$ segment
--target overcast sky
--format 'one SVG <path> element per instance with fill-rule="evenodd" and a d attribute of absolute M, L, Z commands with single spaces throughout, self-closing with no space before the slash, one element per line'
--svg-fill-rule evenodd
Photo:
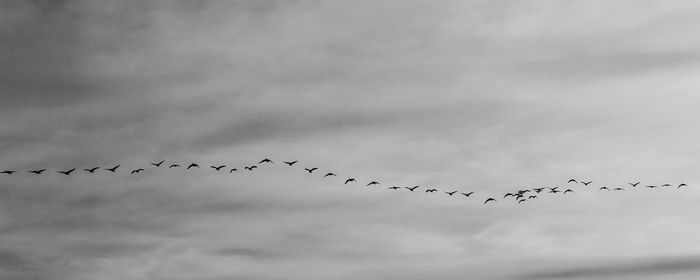
<path fill-rule="evenodd" d="M 105 1 L 34 1 L 3 1 L 0 5 L 0 169 L 20 170 L 16 175 L 0 175 L 0 278 L 68 280 L 239 279 L 697 279 L 700 275 L 700 192 L 696 160 L 700 155 L 700 93 L 700 5 L 695 1 Z M 575 194 L 545 196 L 519 205 L 500 198 L 505 192 L 538 186 L 573 187 Z M 222 163 L 239 169 L 267 157 L 277 161 L 252 172 L 216 173 L 207 166 Z M 149 162 L 200 163 L 201 170 L 153 168 Z M 651 185 L 688 183 L 689 189 L 632 189 L 628 181 Z M 441 191 L 432 193 L 386 190 L 389 185 L 435 187 Z M 119 165 L 121 172 L 88 174 L 80 169 Z M 443 190 L 476 191 L 472 198 L 448 197 Z M 566 185 L 569 178 L 595 181 L 589 187 Z M 624 186 L 626 192 L 599 192 L 601 186 Z M 79 167 L 73 176 L 58 175 L 56 171 Z M 26 170 L 48 168 L 47 173 L 35 177 Z M 300 160 L 293 168 L 282 164 L 281 160 Z M 146 168 L 140 175 L 127 175 L 129 169 Z M 321 178 L 325 172 L 337 172 L 338 178 Z M 358 178 L 358 183 L 342 185 L 347 177 Z M 364 187 L 371 180 L 381 181 L 380 186 Z M 482 205 L 492 195 L 500 202 Z M 302 168 L 319 167 L 311 176 Z"/>

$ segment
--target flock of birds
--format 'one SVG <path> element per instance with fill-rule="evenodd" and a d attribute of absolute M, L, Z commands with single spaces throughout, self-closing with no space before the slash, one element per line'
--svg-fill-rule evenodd
<path fill-rule="evenodd" d="M 555 187 L 541 187 L 520 189 L 504 194 L 502 197 L 498 196 L 499 199 L 513 198 L 515 202 L 519 204 L 534 199 L 543 194 L 556 194 L 560 193 L 563 195 L 576 192 L 571 188 L 564 189 L 556 185 Z M 633 188 L 643 187 L 651 189 L 658 188 L 669 188 L 674 187 L 678 189 L 689 186 L 684 183 L 673 185 L 668 183 L 660 185 L 640 185 L 641 181 L 627 184 Z M 110 168 L 94 167 L 81 169 L 83 172 L 93 174 L 102 169 L 111 173 L 117 173 L 122 165 L 117 165 Z M 261 166 L 275 163 L 271 159 L 265 158 L 256 164 L 245 166 L 242 169 L 253 171 Z M 442 191 L 451 197 L 458 193 L 465 198 L 469 198 L 476 192 L 461 192 L 457 190 Z M 390 186 L 386 189 L 395 191 L 403 189 L 412 192 L 416 191 L 422 186 L 417 185 L 410 187 Z M 619 186 L 613 187 L 603 186 L 598 189 L 600 191 L 625 191 L 625 188 Z M 593 183 L 592 181 L 570 179 L 566 184 L 579 184 L 587 186 Z M 67 176 L 73 175 L 78 169 L 72 168 L 67 170 L 56 170 L 57 173 Z M 37 175 L 41 175 L 48 170 L 44 169 L 29 170 L 25 172 Z M 228 165 L 212 165 L 208 168 L 221 172 Z M 159 162 L 152 162 L 149 164 L 155 168 L 161 168 L 166 161 L 163 160 Z M 317 174 L 318 167 L 304 168 L 304 170 L 310 174 Z M 495 197 L 487 197 L 483 203 L 485 204 L 499 202 Z M 138 168 L 129 171 L 130 174 L 134 175 L 145 171 L 145 168 Z M 18 172 L 17 170 L 3 170 L 0 174 L 8 175 L 12 175 Z M 344 180 L 344 184 L 357 183 L 355 178 L 350 177 Z M 295 166 L 299 161 L 284 161 L 282 162 L 290 167 Z M 196 163 L 190 163 L 185 169 L 202 168 Z M 371 181 L 365 185 L 369 187 L 381 185 L 382 184 L 376 181 Z M 425 188 L 424 193 L 430 193 L 438 192 L 437 188 Z M 337 177 L 338 175 L 332 172 L 327 172 L 321 177 Z M 179 164 L 169 164 L 167 169 L 178 168 L 184 168 Z M 229 173 L 239 172 L 238 168 L 228 168 Z"/>

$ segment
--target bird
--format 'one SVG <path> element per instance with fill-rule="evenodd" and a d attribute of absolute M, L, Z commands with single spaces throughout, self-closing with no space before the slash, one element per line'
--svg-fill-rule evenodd
<path fill-rule="evenodd" d="M 551 187 L 549 193 L 556 193 L 554 194 L 561 192 L 559 189 L 558 191 L 555 187 L 553 190 Z"/>
<path fill-rule="evenodd" d="M 571 179 L 567 182 L 569 183 L 573 183 L 571 182 L 578 183 L 577 180 L 573 179 Z"/>
<path fill-rule="evenodd" d="M 297 160 L 289 162 L 287 161 L 283 161 L 284 163 L 290 165 L 288 166 L 292 166 L 298 162 Z"/>
<path fill-rule="evenodd" d="M 145 171 L 144 170 L 143 168 L 139 168 L 139 169 L 132 170 L 131 173 L 132 174 L 140 173 L 141 171 Z"/>
<path fill-rule="evenodd" d="M 507 193 L 502 197 L 505 198 L 509 196 L 513 196 L 515 195 L 511 193 Z"/>
<path fill-rule="evenodd" d="M 566 194 L 568 192 L 573 192 L 571 193 L 575 192 L 571 189 L 568 189 L 564 191 L 563 194 Z"/>
<path fill-rule="evenodd" d="M 640 182 L 635 182 L 637 183 L 627 183 L 633 187 L 637 187 L 638 184 L 639 186 Z"/>
<path fill-rule="evenodd" d="M 235 168 L 230 169 L 230 172 L 229 173 L 237 172 L 239 170 Z"/>
<path fill-rule="evenodd" d="M 485 204 L 491 201 L 497 202 L 497 200 L 493 198 L 487 198 L 489 199 L 485 200 L 484 204 Z"/>
<path fill-rule="evenodd" d="M 76 168 L 71 169 L 66 171 L 57 171 L 57 173 L 60 173 L 65 175 L 69 175 L 74 171 L 75 171 Z"/>
<path fill-rule="evenodd" d="M 537 193 L 539 193 L 543 191 L 545 189 L 543 188 L 533 188 L 533 190 Z"/>
<path fill-rule="evenodd" d="M 376 181 L 373 181 L 369 183 L 365 186 L 367 186 L 376 185 L 380 183 Z"/>
<path fill-rule="evenodd" d="M 117 171 L 116 170 L 120 167 L 120 165 L 116 165 L 118 166 L 115 166 L 111 168 L 105 169 L 113 173 Z"/>
<path fill-rule="evenodd" d="M 554 188 L 548 187 L 550 190 L 551 191 L 555 191 L 560 187 L 552 187 Z"/>
<path fill-rule="evenodd" d="M 33 173 L 38 175 L 44 172 L 45 171 L 47 170 L 45 169 L 42 169 L 38 170 L 32 170 L 27 172 L 32 173 Z"/>
<path fill-rule="evenodd" d="M 17 171 L 13 170 L 5 170 L 1 172 L 0 173 L 1 174 L 6 174 L 11 175 Z"/>
<path fill-rule="evenodd" d="M 344 184 L 346 184 L 350 182 L 355 182 L 357 181 L 353 178 L 348 178 L 345 182 Z"/>
<path fill-rule="evenodd" d="M 471 196 L 474 192 L 465 193 L 461 192 L 459 193 L 463 195 L 466 197 L 470 197 L 470 194 Z"/>
<path fill-rule="evenodd" d="M 687 184 L 683 183 L 680 184 L 680 186 L 679 184 L 677 188 L 686 187 L 687 187 Z"/>
<path fill-rule="evenodd" d="M 592 183 L 592 181 L 585 182 L 581 181 L 583 182 L 580 182 L 586 186 Z"/>
<path fill-rule="evenodd" d="M 444 192 L 450 196 L 455 195 L 453 194 L 457 193 L 457 191 L 454 191 L 450 192 Z"/>
<path fill-rule="evenodd" d="M 434 189 L 429 189 L 425 190 L 426 193 L 429 192 L 431 193 L 437 191 L 437 189 L 432 188 Z"/>
<path fill-rule="evenodd" d="M 331 172 L 328 173 L 323 176 L 324 177 L 333 176 L 337 176 L 337 175 Z"/>
<path fill-rule="evenodd" d="M 211 166 L 209 167 L 218 171 L 223 168 L 227 166 L 225 165 L 222 165 L 218 166 Z"/>
<path fill-rule="evenodd" d="M 188 169 L 196 167 L 199 168 L 201 167 L 199 165 L 195 163 L 192 163 L 185 169 L 190 170 Z"/>
<path fill-rule="evenodd" d="M 654 185 L 653 185 L 649 185 L 645 187 L 649 188 L 653 188 L 651 189 L 656 188 L 658 187 Z"/>
<path fill-rule="evenodd" d="M 157 163 L 149 163 L 152 165 L 158 167 L 162 166 L 160 165 L 164 163 L 164 159 L 163 161 L 161 161 Z"/>
<path fill-rule="evenodd" d="M 396 190 L 401 188 L 396 186 L 392 186 L 387 189 L 389 189 Z"/>
<path fill-rule="evenodd" d="M 173 164 L 168 167 L 171 168 L 180 167 L 180 165 L 178 164 Z"/>
<path fill-rule="evenodd" d="M 85 168 L 87 169 L 82 169 L 85 171 L 90 173 L 94 173 L 98 168 L 99 170 L 99 167 L 94 167 L 90 169 Z"/>
<path fill-rule="evenodd" d="M 518 200 L 517 204 L 518 202 L 518 204 L 522 202 L 526 201 L 526 199 L 521 199 L 519 200 Z"/>
<path fill-rule="evenodd" d="M 606 187 L 603 187 L 599 188 L 599 190 L 608 190 L 610 189 Z"/>
<path fill-rule="evenodd" d="M 660 186 L 662 186 L 663 187 L 667 187 L 672 185 L 667 183 Z"/>
<path fill-rule="evenodd" d="M 625 191 L 625 189 L 621 188 L 617 187 L 619 188 L 615 188 L 612 190 L 619 191 Z"/>
<path fill-rule="evenodd" d="M 259 162 L 259 164 L 268 163 L 274 163 L 273 161 L 267 158 L 264 159 Z"/>
<path fill-rule="evenodd" d="M 250 171 L 253 171 L 253 169 L 258 168 L 256 165 L 251 165 L 253 166 L 247 166 L 243 168 L 246 169 Z"/>
<path fill-rule="evenodd" d="M 528 199 L 533 199 L 538 197 L 534 195 L 533 195 L 531 196 L 529 196 Z"/>
<path fill-rule="evenodd" d="M 313 168 L 308 169 L 310 168 L 303 168 L 310 173 L 314 173 L 312 172 L 316 170 L 319 169 L 315 167 Z"/>
<path fill-rule="evenodd" d="M 417 188 L 420 186 L 416 186 L 412 187 L 403 187 L 411 191 L 412 192 Z"/>
<path fill-rule="evenodd" d="M 527 190 L 519 190 L 518 192 L 519 194 L 523 194 L 528 192 L 532 192 L 531 191 L 526 189 Z"/>

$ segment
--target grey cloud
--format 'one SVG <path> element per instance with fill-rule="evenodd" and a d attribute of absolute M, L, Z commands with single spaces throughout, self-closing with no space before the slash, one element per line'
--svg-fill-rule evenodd
<path fill-rule="evenodd" d="M 634 260 L 627 262 L 622 262 L 618 260 L 613 261 L 613 264 L 581 267 L 574 267 L 566 269 L 558 269 L 546 270 L 517 277 L 517 279 L 597 279 L 601 278 L 610 279 L 619 279 L 622 277 L 634 277 L 637 279 L 644 276 L 659 277 L 671 275 L 686 274 L 691 274 L 696 275 L 700 273 L 700 258 L 693 256 L 689 257 L 663 258 L 648 260 Z"/>

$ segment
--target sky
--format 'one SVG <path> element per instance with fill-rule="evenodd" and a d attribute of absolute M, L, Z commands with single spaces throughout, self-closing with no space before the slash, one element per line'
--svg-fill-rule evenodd
<path fill-rule="evenodd" d="M 112 280 L 331 279 L 697 279 L 700 274 L 699 180 L 694 164 L 699 155 L 698 140 L 700 48 L 700 4 L 694 1 L 271 1 L 1 1 L 0 7 L 0 169 L 19 170 L 17 174 L 0 176 L 0 279 Z M 500 198 L 506 192 L 539 186 L 573 188 L 574 194 L 545 195 L 522 204 Z M 164 165 L 198 163 L 204 168 L 188 171 L 148 165 L 163 160 Z M 645 189 L 626 185 L 639 180 L 642 185 L 689 184 L 688 188 Z M 241 169 L 264 158 L 275 161 L 251 172 Z M 242 170 L 233 174 L 208 168 L 221 163 Z M 387 186 L 422 186 L 416 192 L 387 190 Z M 471 198 L 444 195 L 443 191 L 476 192 Z M 571 178 L 594 181 L 590 186 L 566 183 Z M 626 188 L 625 192 L 597 191 L 601 186 Z M 54 172 L 78 167 L 70 177 Z M 96 166 L 103 168 L 91 175 L 81 169 Z M 33 175 L 25 171 L 46 168 L 44 175 Z M 138 167 L 146 170 L 136 176 L 127 172 Z M 482 204 L 487 197 L 497 197 L 498 203 Z M 122 165 L 113 175 L 102 169 Z M 430 195 L 422 191 L 430 186 L 440 190 Z M 335 172 L 339 177 L 322 178 L 325 172 Z M 292 168 L 281 163 L 298 159 Z M 312 175 L 302 168 L 319 167 Z M 342 184 L 350 176 L 359 182 Z M 379 186 L 364 186 L 375 179 Z"/>

